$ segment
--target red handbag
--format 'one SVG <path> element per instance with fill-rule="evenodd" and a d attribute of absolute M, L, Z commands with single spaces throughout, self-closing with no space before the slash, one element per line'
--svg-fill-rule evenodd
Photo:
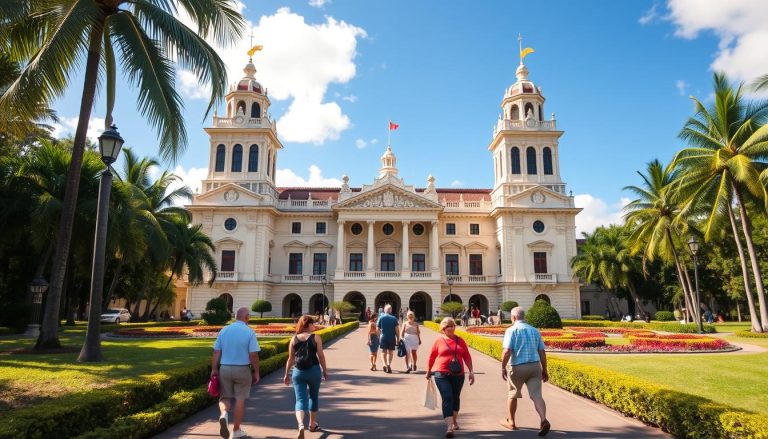
<path fill-rule="evenodd" d="M 218 375 L 212 375 L 210 379 L 207 390 L 209 395 L 213 397 L 218 397 L 220 393 L 220 391 L 219 380 Z"/>

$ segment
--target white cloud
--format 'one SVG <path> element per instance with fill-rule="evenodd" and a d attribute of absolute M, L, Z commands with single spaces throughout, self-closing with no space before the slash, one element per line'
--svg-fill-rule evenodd
<path fill-rule="evenodd" d="M 178 72 L 179 82 L 179 86 L 184 96 L 193 99 L 203 99 L 207 100 L 210 98 L 211 90 L 210 84 L 199 84 L 197 76 L 189 70 L 181 70 Z"/>
<path fill-rule="evenodd" d="M 264 49 L 253 57 L 258 71 L 256 77 L 268 91 L 270 98 L 274 101 L 292 100 L 286 112 L 278 119 L 278 131 L 285 141 L 320 144 L 328 140 L 337 140 L 341 132 L 351 127 L 351 122 L 336 102 L 326 100 L 326 93 L 330 84 L 346 84 L 355 77 L 357 70 L 354 59 L 357 54 L 358 39 L 368 36 L 364 29 L 326 15 L 325 21 L 318 24 L 307 23 L 304 17 L 293 12 L 288 8 L 281 8 L 275 14 L 261 16 L 257 24 L 249 23 L 242 39 L 227 48 L 215 47 L 227 67 L 229 81 L 233 82 L 243 76 L 242 70 L 247 60 L 246 49 L 252 31 L 254 44 L 263 45 Z M 185 96 L 192 98 L 202 98 L 207 90 L 196 82 L 195 77 L 181 73 L 180 80 L 181 89 Z M 182 20 L 189 25 L 192 21 L 182 15 Z"/>
<path fill-rule="evenodd" d="M 685 96 L 688 85 L 684 80 L 677 80 L 675 84 L 676 88 L 677 88 L 680 95 L 681 96 Z"/>
<path fill-rule="evenodd" d="M 461 187 L 465 184 L 459 180 L 455 180 L 450 183 L 451 188 L 452 187 Z"/>
<path fill-rule="evenodd" d="M 363 149 L 367 146 L 367 142 L 363 139 L 360 138 L 356 139 L 355 144 L 358 149 Z"/>
<path fill-rule="evenodd" d="M 579 238 L 583 232 L 590 233 L 599 226 L 606 226 L 612 224 L 622 224 L 623 208 L 631 201 L 627 198 L 622 197 L 619 202 L 609 206 L 606 202 L 589 194 L 579 194 L 574 197 L 575 206 L 583 209 L 576 217 L 576 231 Z"/>
<path fill-rule="evenodd" d="M 370 144 L 373 145 L 377 144 L 379 140 L 376 138 L 374 138 L 370 140 Z"/>
<path fill-rule="evenodd" d="M 645 12 L 638 20 L 641 25 L 645 25 L 650 23 L 654 21 L 658 17 L 658 13 L 657 9 L 659 4 L 654 3 L 652 7 Z"/>
<path fill-rule="evenodd" d="M 347 101 L 351 103 L 353 103 L 357 102 L 358 98 L 356 95 L 352 94 L 347 96 L 342 97 L 342 100 Z"/>
<path fill-rule="evenodd" d="M 676 35 L 688 39 L 696 38 L 701 32 L 711 31 L 718 36 L 720 40 L 717 54 L 711 65 L 712 70 L 725 72 L 733 79 L 750 82 L 759 76 L 768 72 L 768 29 L 768 2 L 763 0 L 668 0 L 669 14 L 667 18 L 677 26 Z"/>
<path fill-rule="evenodd" d="M 276 182 L 277 186 L 284 187 L 340 187 L 342 183 L 341 180 L 334 178 L 323 178 L 321 169 L 315 165 L 311 165 L 309 168 L 309 176 L 306 180 L 304 177 L 298 175 L 290 169 L 278 169 L 277 171 Z"/>
<path fill-rule="evenodd" d="M 206 178 L 208 174 L 208 168 L 191 168 L 186 170 L 181 166 L 177 166 L 172 172 L 179 177 L 181 181 L 178 181 L 169 187 L 170 190 L 174 190 L 184 185 L 188 186 L 192 191 L 194 193 L 200 193 L 202 188 L 202 180 Z"/>
<path fill-rule="evenodd" d="M 331 2 L 331 0 L 309 0 L 309 5 L 311 6 L 320 8 Z"/>
<path fill-rule="evenodd" d="M 51 135 L 55 138 L 73 137 L 76 130 L 79 119 L 77 116 L 71 117 L 62 116 L 60 119 L 60 123 L 55 123 L 51 124 L 54 129 Z M 88 126 L 87 135 L 88 140 L 93 143 L 98 143 L 98 137 L 104 130 L 105 122 L 104 118 L 95 117 L 90 119 Z"/>

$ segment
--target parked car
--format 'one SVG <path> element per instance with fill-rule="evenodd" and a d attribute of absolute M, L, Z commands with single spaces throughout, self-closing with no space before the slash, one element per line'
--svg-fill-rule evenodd
<path fill-rule="evenodd" d="M 119 324 L 123 322 L 128 322 L 131 318 L 131 314 L 127 309 L 121 308 L 113 308 L 107 310 L 101 314 L 100 319 L 101 323 L 112 323 Z"/>

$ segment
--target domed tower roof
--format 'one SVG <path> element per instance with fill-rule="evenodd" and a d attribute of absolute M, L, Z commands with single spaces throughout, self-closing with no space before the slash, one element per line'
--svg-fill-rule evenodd
<path fill-rule="evenodd" d="M 385 152 L 381 157 L 381 161 L 382 165 L 379 172 L 379 177 L 384 177 L 388 175 L 397 176 L 398 172 L 396 165 L 396 157 L 389 146 L 388 146 Z"/>
<path fill-rule="evenodd" d="M 264 90 L 262 86 L 255 78 L 256 69 L 250 58 L 243 70 L 246 75 L 234 85 L 232 91 L 239 91 L 252 92 L 260 94 L 264 94 Z"/>

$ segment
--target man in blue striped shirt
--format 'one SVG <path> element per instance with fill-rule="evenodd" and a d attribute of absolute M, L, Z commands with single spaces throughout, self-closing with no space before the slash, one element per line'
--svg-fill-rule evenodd
<path fill-rule="evenodd" d="M 505 427 L 512 430 L 516 430 L 515 417 L 517 406 L 517 399 L 522 397 L 521 391 L 524 383 L 527 387 L 529 395 L 532 400 L 541 420 L 539 436 L 545 436 L 549 431 L 551 427 L 549 422 L 546 418 L 546 406 L 542 394 L 542 382 L 548 381 L 547 364 L 544 344 L 538 330 L 524 321 L 524 310 L 520 307 L 511 309 L 511 317 L 513 325 L 506 330 L 502 344 L 503 352 L 501 365 L 502 369 L 502 378 L 508 383 L 508 401 L 509 417 L 500 423 Z"/>

